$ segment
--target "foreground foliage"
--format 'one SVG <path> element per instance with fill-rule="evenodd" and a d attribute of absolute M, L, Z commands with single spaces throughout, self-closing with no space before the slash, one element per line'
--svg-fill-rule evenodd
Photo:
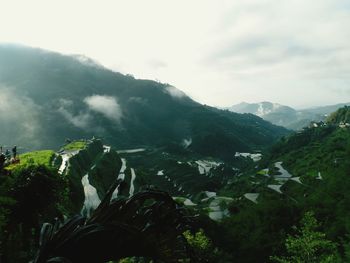
<path fill-rule="evenodd" d="M 67 199 L 66 181 L 54 170 L 42 165 L 31 165 L 20 169 L 15 169 L 11 174 L 5 175 L 0 175 L 0 209 L 1 213 L 0 220 L 0 236 L 2 245 L 0 248 L 0 257 L 2 253 L 4 262 L 27 262 L 29 257 L 33 255 L 35 243 L 41 224 L 46 220 L 52 220 L 57 217 L 62 217 L 62 213 Z"/>
<path fill-rule="evenodd" d="M 339 254 L 338 256 L 337 251 L 337 245 L 333 242 L 326 239 L 326 235 L 324 233 L 317 231 L 319 225 L 312 212 L 307 212 L 304 216 L 301 222 L 301 227 L 297 230 L 297 234 L 293 236 L 289 235 L 286 240 L 285 244 L 286 248 L 287 256 L 279 257 L 276 256 L 271 258 L 273 261 L 279 263 L 331 263 L 340 262 Z"/>
<path fill-rule="evenodd" d="M 156 191 L 148 191 L 140 192 L 128 199 L 111 200 L 114 191 L 121 181 L 117 181 L 111 188 L 99 206 L 90 217 L 76 216 L 60 227 L 56 224 L 44 224 L 41 234 L 40 249 L 34 263 L 55 262 L 104 262 L 133 256 L 144 257 L 165 262 L 176 262 L 187 258 L 187 243 L 182 234 L 188 226 L 190 220 L 177 205 L 169 195 L 164 192 Z"/>

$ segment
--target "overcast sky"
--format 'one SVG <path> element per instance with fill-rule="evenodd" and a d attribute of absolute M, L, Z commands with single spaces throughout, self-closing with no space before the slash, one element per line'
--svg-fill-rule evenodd
<path fill-rule="evenodd" d="M 52 50 L 67 54 L 83 54 L 116 71 L 133 74 L 137 78 L 155 79 L 174 85 L 199 102 L 217 106 L 227 106 L 244 101 L 250 102 L 269 101 L 300 107 L 346 102 L 350 102 L 350 0 L 214 0 L 141 0 L 107 1 L 79 0 L 37 1 L 0 0 L 0 42 L 14 42 Z"/>

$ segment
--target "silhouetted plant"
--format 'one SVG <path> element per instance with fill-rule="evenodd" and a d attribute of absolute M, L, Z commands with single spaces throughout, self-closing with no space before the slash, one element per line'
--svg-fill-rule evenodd
<path fill-rule="evenodd" d="M 170 195 L 161 191 L 149 190 L 138 193 L 127 199 L 111 200 L 114 190 L 122 182 L 118 180 L 109 190 L 99 206 L 88 219 L 82 216 L 76 216 L 69 220 L 61 227 L 58 222 L 54 224 L 44 224 L 41 231 L 40 247 L 34 263 L 53 262 L 105 262 L 135 256 L 148 258 L 165 262 L 178 262 L 178 260 L 188 258 L 188 248 L 186 240 L 183 236 L 184 231 L 189 228 L 190 217 L 185 215 L 184 210 L 175 203 Z"/>

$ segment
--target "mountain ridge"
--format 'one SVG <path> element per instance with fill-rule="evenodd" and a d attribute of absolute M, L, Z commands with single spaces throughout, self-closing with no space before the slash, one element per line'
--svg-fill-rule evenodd
<path fill-rule="evenodd" d="M 195 102 L 184 93 L 171 85 L 149 80 L 142 80 L 101 67 L 84 63 L 77 58 L 48 51 L 24 47 L 0 46 L 0 95 L 5 104 L 1 109 L 0 121 L 3 125 L 0 134 L 0 140 L 10 144 L 19 144 L 31 149 L 36 148 L 57 148 L 66 138 L 77 139 L 96 136 L 104 138 L 108 143 L 119 148 L 137 148 L 147 146 L 151 147 L 163 145 L 170 142 L 180 144 L 185 140 L 192 140 L 191 149 L 210 155 L 220 154 L 221 148 L 226 156 L 233 155 L 235 151 L 247 151 L 268 146 L 271 142 L 288 133 L 285 129 L 272 125 L 261 119 L 215 109 Z M 222 137 L 228 139 L 228 145 Z"/>
<path fill-rule="evenodd" d="M 307 126 L 310 122 L 315 121 L 324 121 L 328 115 L 340 108 L 346 105 L 350 105 L 350 103 L 342 103 L 331 105 L 321 106 L 302 109 L 295 109 L 291 107 L 276 103 L 266 101 L 258 103 L 248 103 L 244 102 L 225 108 L 233 112 L 242 113 L 250 113 L 258 116 L 276 125 L 278 125 L 294 130 L 299 130 Z"/>

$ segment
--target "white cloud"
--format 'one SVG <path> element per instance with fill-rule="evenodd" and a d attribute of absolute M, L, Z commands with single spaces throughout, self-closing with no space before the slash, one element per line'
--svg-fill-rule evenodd
<path fill-rule="evenodd" d="M 102 114 L 106 117 L 112 120 L 116 121 L 120 121 L 122 117 L 122 111 L 120 106 L 118 103 L 116 98 L 114 97 L 103 95 L 92 95 L 94 96 L 87 97 L 83 100 L 88 106 L 91 110 L 98 112 Z"/>
<path fill-rule="evenodd" d="M 68 99 L 60 98 L 58 101 L 58 107 L 59 107 L 57 111 L 68 121 L 75 126 L 82 129 L 85 129 L 89 127 L 89 124 L 92 118 L 88 112 L 82 112 L 82 111 L 78 114 L 74 114 L 72 110 L 74 103 L 72 100 Z"/>
<path fill-rule="evenodd" d="M 90 119 L 91 121 L 91 117 L 90 115 L 86 113 L 82 113 L 77 115 L 73 115 L 72 113 L 67 110 L 63 108 L 59 108 L 58 112 L 62 114 L 70 123 L 79 128 L 86 129 L 84 128 L 88 128 L 89 124 Z"/>
<path fill-rule="evenodd" d="M 27 97 L 23 96 L 17 96 L 9 87 L 0 86 L 0 144 L 5 143 L 22 143 L 30 141 L 30 143 L 26 143 L 32 145 L 39 144 L 40 138 L 40 132 L 42 132 L 40 128 L 40 107 Z M 19 128 L 14 130 L 13 127 Z"/>
<path fill-rule="evenodd" d="M 186 96 L 186 94 L 182 91 L 172 86 L 167 86 L 165 89 L 168 94 L 175 98 L 182 98 Z"/>
<path fill-rule="evenodd" d="M 183 139 L 182 144 L 184 147 L 184 148 L 188 148 L 192 143 L 192 138 L 188 138 L 190 139 Z"/>

